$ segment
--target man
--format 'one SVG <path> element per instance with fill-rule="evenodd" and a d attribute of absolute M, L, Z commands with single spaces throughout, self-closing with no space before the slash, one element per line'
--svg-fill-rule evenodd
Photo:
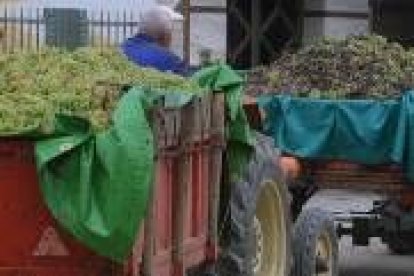
<path fill-rule="evenodd" d="M 163 72 L 169 72 L 184 76 L 187 74 L 187 66 L 181 59 L 169 50 L 172 40 L 172 34 L 174 21 L 179 20 L 183 20 L 183 16 L 177 13 L 167 6 L 155 6 L 143 14 L 142 19 L 142 25 L 140 33 L 125 41 L 122 46 L 123 53 L 127 56 L 129 60 L 140 66 L 153 68 Z"/>

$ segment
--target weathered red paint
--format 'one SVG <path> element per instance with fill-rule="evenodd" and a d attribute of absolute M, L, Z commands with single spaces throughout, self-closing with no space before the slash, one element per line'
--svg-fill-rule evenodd
<path fill-rule="evenodd" d="M 152 206 L 152 233 L 145 233 L 146 225 L 150 225 L 148 218 L 141 226 L 135 246 L 128 261 L 123 265 L 117 265 L 107 259 L 98 256 L 77 242 L 55 222 L 43 201 L 37 178 L 34 156 L 34 147 L 32 142 L 6 139 L 0 139 L 0 276 L 28 275 L 33 276 L 113 276 L 137 276 L 143 273 L 143 256 L 145 252 L 144 244 L 147 237 L 153 237 L 151 244 L 149 276 L 183 276 L 186 270 L 206 263 L 215 262 L 218 256 L 218 246 L 209 239 L 209 223 L 213 215 L 209 213 L 210 201 L 209 192 L 213 184 L 212 177 L 217 171 L 213 172 L 211 166 L 213 151 L 224 138 L 210 133 L 211 119 L 211 98 L 206 102 L 198 103 L 184 117 L 193 119 L 189 123 L 180 116 L 181 111 L 174 111 L 155 123 L 158 127 L 156 136 L 157 150 L 156 168 Z M 183 176 L 180 163 L 187 159 L 188 165 Z M 182 227 L 176 227 L 175 218 L 182 218 Z M 184 188 L 186 196 L 180 196 L 180 188 Z M 179 132 L 188 127 L 185 137 Z M 179 252 L 174 244 L 179 244 Z M 219 133 L 225 133 L 222 128 Z M 184 186 L 179 184 L 184 180 Z"/>
<path fill-rule="evenodd" d="M 43 202 L 39 188 L 33 154 L 33 143 L 24 141 L 0 140 L 0 218 L 1 222 L 0 233 L 0 275 L 16 275 L 53 276 L 58 275 L 63 276 L 68 275 L 114 275 L 119 267 L 96 255 L 78 243 L 58 226 Z"/>

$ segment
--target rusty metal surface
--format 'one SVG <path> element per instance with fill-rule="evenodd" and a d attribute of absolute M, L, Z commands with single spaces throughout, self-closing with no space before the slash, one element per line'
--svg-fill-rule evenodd
<path fill-rule="evenodd" d="M 407 181 L 404 173 L 401 167 L 396 165 L 371 166 L 344 162 L 334 161 L 321 162 L 319 161 L 309 161 L 304 163 L 305 165 L 306 174 L 311 175 L 316 185 L 322 189 L 346 189 L 370 191 L 374 191 L 387 194 L 398 194 L 410 189 L 410 185 Z"/>

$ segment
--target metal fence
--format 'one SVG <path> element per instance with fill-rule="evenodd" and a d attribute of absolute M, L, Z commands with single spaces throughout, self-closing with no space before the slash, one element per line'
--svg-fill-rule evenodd
<path fill-rule="evenodd" d="M 42 9 L 8 8 L 4 7 L 0 12 L 0 51 L 7 52 L 17 50 L 37 50 L 46 45 L 50 37 L 61 32 L 60 36 L 54 37 L 59 41 L 59 37 L 66 36 L 70 40 L 76 40 L 78 35 L 83 35 L 83 41 L 86 45 L 81 46 L 106 47 L 119 45 L 122 41 L 139 31 L 140 14 L 129 11 L 121 11 L 111 12 L 102 10 L 98 12 L 79 10 L 79 14 L 85 14 L 84 18 L 78 17 L 78 26 L 82 26 L 81 31 L 71 30 L 73 22 L 73 16 L 70 18 L 59 18 L 57 26 L 61 25 L 62 28 L 52 28 L 47 26 L 53 23 L 48 17 L 48 9 Z"/>
<path fill-rule="evenodd" d="M 70 20 L 66 20 L 65 16 L 56 22 L 50 19 L 50 9 L 19 7 L 11 4 L 8 6 L 0 6 L 0 52 L 23 51 L 35 51 L 53 42 L 52 44 L 63 44 L 61 40 L 74 40 L 78 39 L 82 46 L 89 46 L 102 48 L 110 46 L 118 46 L 127 38 L 133 35 L 139 31 L 141 14 L 139 10 L 116 10 L 112 9 L 104 10 L 58 9 L 61 14 L 79 12 L 78 24 L 74 24 L 74 27 L 64 28 L 66 21 L 71 21 L 74 17 L 68 16 Z M 184 57 L 187 62 L 190 60 L 191 45 L 190 36 L 190 25 L 191 18 L 190 14 L 225 14 L 226 7 L 204 6 L 190 6 L 188 3 L 180 8 L 185 18 L 184 22 L 176 22 L 174 32 L 172 48 L 176 54 Z M 206 35 L 202 32 L 201 36 Z"/>

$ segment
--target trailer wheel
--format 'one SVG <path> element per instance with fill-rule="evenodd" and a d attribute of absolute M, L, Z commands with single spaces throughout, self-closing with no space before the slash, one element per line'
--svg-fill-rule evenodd
<path fill-rule="evenodd" d="M 291 232 L 290 228 L 291 222 L 287 188 L 281 176 L 277 161 L 279 156 L 273 147 L 272 141 L 265 137 L 259 135 L 255 151 L 244 175 L 240 181 L 232 184 L 230 200 L 230 242 L 228 248 L 224 251 L 221 261 L 219 275 L 228 276 L 238 275 L 243 276 L 286 276 L 290 271 L 290 248 Z"/>
<path fill-rule="evenodd" d="M 334 223 L 328 212 L 315 208 L 311 209 L 305 209 L 298 219 L 295 226 L 293 241 L 293 247 L 294 263 L 293 276 L 334 276 L 338 275 L 338 243 Z"/>
<path fill-rule="evenodd" d="M 414 253 L 414 240 L 410 239 L 404 239 L 400 237 L 395 237 L 390 239 L 386 242 L 390 250 L 393 254 L 400 255 L 413 255 Z"/>

